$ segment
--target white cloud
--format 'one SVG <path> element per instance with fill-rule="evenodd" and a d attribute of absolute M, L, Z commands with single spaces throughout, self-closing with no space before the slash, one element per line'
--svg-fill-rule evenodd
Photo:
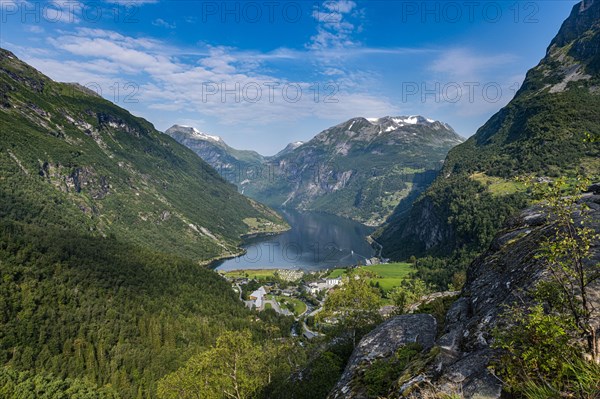
<path fill-rule="evenodd" d="M 442 51 L 431 63 L 427 69 L 431 74 L 427 82 L 416 82 L 422 86 L 418 89 L 422 105 L 437 111 L 442 109 L 451 110 L 456 115 L 463 117 L 474 117 L 490 113 L 507 104 L 513 97 L 522 79 L 513 75 L 506 75 L 507 67 L 517 61 L 517 57 L 511 54 L 486 54 L 463 48 L 455 48 Z"/>
<path fill-rule="evenodd" d="M 502 67 L 515 61 L 516 57 L 510 54 L 476 54 L 469 50 L 465 49 L 450 49 L 444 52 L 431 64 L 430 69 L 433 72 L 445 74 L 460 79 L 476 79 L 484 72 L 491 69 Z"/>
<path fill-rule="evenodd" d="M 349 15 L 356 7 L 356 3 L 348 0 L 335 0 L 333 1 L 327 1 L 321 4 L 315 6 L 312 16 L 317 22 L 317 33 L 311 37 L 310 41 L 307 45 L 308 49 L 319 50 L 334 48 L 344 48 L 356 46 L 352 35 L 357 29 L 354 24 L 347 20 Z"/>
<path fill-rule="evenodd" d="M 44 28 L 38 25 L 29 25 L 25 27 L 25 30 L 31 33 L 34 33 L 39 34 L 45 32 Z"/>
<path fill-rule="evenodd" d="M 42 8 L 43 17 L 44 21 L 52 23 L 60 22 L 63 23 L 77 23 L 81 22 L 80 15 L 84 6 L 83 4 L 77 1 L 67 0 L 52 0 L 51 2 Z"/>
<path fill-rule="evenodd" d="M 200 64 L 212 71 L 218 73 L 224 74 L 235 73 L 237 69 L 231 64 L 237 61 L 237 60 L 234 56 L 229 54 L 227 48 L 223 47 L 219 47 L 215 48 L 211 48 L 209 51 L 209 56 L 200 60 Z"/>
<path fill-rule="evenodd" d="M 100 60 L 105 59 L 113 62 L 118 68 L 127 73 L 135 73 L 142 71 L 152 74 L 153 72 L 162 73 L 173 73 L 179 68 L 170 61 L 169 57 L 161 54 L 161 48 L 157 41 L 146 39 L 136 39 L 111 32 L 99 30 L 80 29 L 76 35 L 64 35 L 54 39 L 49 39 L 50 43 L 57 48 L 68 52 L 74 55 Z M 154 54 L 147 50 L 155 50 Z"/>
<path fill-rule="evenodd" d="M 304 118 L 318 118 L 338 120 L 364 114 L 375 115 L 393 114 L 396 109 L 390 101 L 374 92 L 368 73 L 355 73 L 341 69 L 326 71 L 335 82 L 336 86 L 327 86 L 329 81 L 317 82 L 294 80 L 248 68 L 247 60 L 251 57 L 251 53 L 225 47 L 209 47 L 190 58 L 185 49 L 170 48 L 160 41 L 144 38 L 135 38 L 105 30 L 78 28 L 75 34 L 63 34 L 47 41 L 58 51 L 56 58 L 40 56 L 26 60 L 56 79 L 64 81 L 77 81 L 83 84 L 97 83 L 106 91 L 115 82 L 135 81 L 139 86 L 139 107 L 144 108 L 152 120 L 152 110 L 175 112 L 196 112 L 199 116 L 212 118 L 224 125 L 262 126 L 280 122 L 300 121 Z M 283 50 L 272 53 L 272 57 L 288 57 L 289 53 Z M 302 93 L 296 98 L 298 88 Z"/>
<path fill-rule="evenodd" d="M 347 0 L 339 0 L 335 1 L 326 1 L 323 6 L 329 10 L 329 11 L 341 13 L 343 14 L 348 13 L 353 10 L 356 6 L 355 2 Z"/>
<path fill-rule="evenodd" d="M 83 64 L 76 61 L 68 61 L 56 60 L 48 58 L 28 57 L 24 57 L 24 61 L 28 63 L 52 78 L 57 81 L 70 82 L 76 82 L 86 86 L 92 87 L 97 85 L 105 89 L 102 91 L 108 92 L 110 86 L 114 85 L 115 79 L 115 69 L 102 69 L 98 62 L 92 62 Z"/>
<path fill-rule="evenodd" d="M 155 26 L 163 27 L 169 29 L 174 29 L 176 28 L 176 24 L 174 23 L 170 23 L 166 21 L 161 18 L 157 18 L 159 19 L 154 20 L 152 24 Z"/>

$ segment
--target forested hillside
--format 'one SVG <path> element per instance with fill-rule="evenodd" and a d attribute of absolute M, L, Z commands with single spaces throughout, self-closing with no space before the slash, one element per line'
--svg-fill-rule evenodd
<path fill-rule="evenodd" d="M 250 232 L 250 227 L 243 219 L 256 219 L 273 228 L 283 226 L 284 222 L 269 209 L 238 194 L 236 190 L 191 151 L 155 129 L 150 123 L 77 86 L 54 82 L 3 49 L 0 53 L 0 123 L 2 127 L 0 154 L 4 163 L 13 167 L 3 175 L 2 189 L 17 184 L 22 191 L 18 194 L 37 202 L 57 195 L 70 211 L 69 217 L 76 218 L 96 234 L 105 236 L 111 234 L 143 246 L 202 260 L 236 253 L 240 235 Z"/>
<path fill-rule="evenodd" d="M 152 125 L 109 102 L 72 85 L 55 83 L 4 50 L 0 51 L 0 269 L 3 275 L 0 284 L 0 391 L 1 397 L 48 397 L 53 390 L 69 397 L 153 398 L 159 378 L 176 369 L 193 354 L 210 346 L 226 330 L 252 330 L 254 339 L 289 333 L 290 323 L 278 317 L 266 323 L 244 307 L 224 279 L 197 263 L 236 252 L 240 237 L 261 222 L 267 230 L 284 226 L 276 213 L 238 194 L 237 190 L 189 150 L 154 129 Z"/>
<path fill-rule="evenodd" d="M 529 71 L 522 87 L 511 102 L 497 113 L 468 140 L 450 151 L 439 177 L 410 210 L 400 209 L 389 219 L 386 227 L 376 235 L 387 256 L 403 259 L 413 255 L 451 256 L 451 262 L 463 269 L 472 257 L 486 248 L 504 221 L 528 203 L 527 189 L 514 178 L 532 174 L 543 181 L 561 176 L 584 175 L 592 179 L 600 178 L 600 143 L 587 138 L 600 136 L 600 2 L 590 2 L 576 6 L 547 50 L 547 55 L 536 67 Z M 447 261 L 432 267 L 449 268 Z M 424 262 L 433 265 L 432 259 Z"/>

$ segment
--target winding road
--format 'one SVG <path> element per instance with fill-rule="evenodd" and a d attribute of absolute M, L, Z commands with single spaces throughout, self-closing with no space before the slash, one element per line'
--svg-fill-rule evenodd
<path fill-rule="evenodd" d="M 306 310 L 301 314 L 297 317 L 295 317 L 295 320 L 301 323 L 303 331 L 302 335 L 308 339 L 312 339 L 319 336 L 323 334 L 310 330 L 306 323 L 306 318 L 305 316 L 309 309 L 309 305 L 306 305 Z M 263 305 L 263 309 L 265 304 L 270 304 L 273 310 L 279 314 L 286 316 L 293 316 L 293 313 L 287 309 L 282 309 L 280 305 L 277 301 L 273 299 L 264 300 Z M 248 301 L 244 301 L 241 286 L 236 281 L 235 286 L 237 289 L 239 296 L 239 300 L 243 302 L 248 306 Z M 307 317 L 313 316 L 322 310 L 322 303 L 321 306 L 310 313 L 309 313 Z"/>

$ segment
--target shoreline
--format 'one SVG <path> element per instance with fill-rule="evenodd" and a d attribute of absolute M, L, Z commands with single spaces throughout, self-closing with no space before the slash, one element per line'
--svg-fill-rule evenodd
<path fill-rule="evenodd" d="M 233 259 L 244 255 L 248 252 L 244 248 L 237 246 L 238 252 L 226 255 L 215 257 L 204 261 L 200 261 L 199 264 L 202 266 L 206 266 L 210 269 L 215 271 L 218 266 L 214 264 L 216 263 L 230 259 Z M 244 245 L 245 242 L 252 239 L 258 238 L 275 236 L 289 231 L 292 227 L 289 227 L 284 230 L 278 231 L 269 231 L 252 233 L 248 233 L 240 235 L 240 239 L 241 241 L 240 245 Z"/>
<path fill-rule="evenodd" d="M 288 228 L 280 231 L 262 232 L 248 233 L 240 235 L 240 239 L 243 241 L 249 240 L 257 238 L 269 237 L 279 235 L 291 230 L 291 227 Z"/>
<path fill-rule="evenodd" d="M 232 259 L 243 255 L 247 252 L 243 249 L 241 247 L 239 252 L 234 254 L 224 255 L 212 258 L 202 261 L 198 262 L 200 266 L 206 266 L 210 269 L 212 270 L 216 269 L 212 265 L 217 262 L 223 261 L 228 259 Z"/>
<path fill-rule="evenodd" d="M 258 268 L 246 269 L 221 270 L 217 271 L 225 274 L 230 273 L 242 273 L 251 271 L 252 272 L 276 272 L 282 270 L 287 271 L 285 270 L 300 271 L 306 273 L 318 272 L 332 270 L 334 269 L 309 270 L 303 269 L 301 268 L 289 269 L 282 267 L 273 268 L 257 267 Z"/>

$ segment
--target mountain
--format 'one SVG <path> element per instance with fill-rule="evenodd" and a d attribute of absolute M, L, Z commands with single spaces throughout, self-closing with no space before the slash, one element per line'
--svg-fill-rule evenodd
<path fill-rule="evenodd" d="M 192 150 L 215 169 L 219 172 L 220 175 L 232 183 L 239 185 L 244 180 L 246 175 L 252 176 L 252 172 L 264 162 L 264 157 L 254 151 L 242 150 L 235 149 L 226 144 L 220 137 L 203 133 L 193 127 L 179 125 L 175 125 L 165 131 L 165 133 Z"/>
<path fill-rule="evenodd" d="M 49 397 L 156 398 L 156 381 L 179 367 L 187 358 L 211 345 L 224 330 L 247 329 L 262 337 L 268 327 L 288 332 L 292 324 L 282 319 L 262 320 L 242 305 L 228 282 L 198 263 L 238 253 L 241 234 L 285 228 L 282 219 L 268 208 L 246 198 L 191 151 L 153 128 L 148 122 L 75 85 L 54 82 L 7 51 L 0 49 L 0 292 L 0 397 Z"/>
<path fill-rule="evenodd" d="M 2 183 L 4 190 L 18 184 L 18 189 L 11 188 L 10 195 L 25 202 L 33 200 L 32 194 L 59 199 L 67 217 L 78 219 L 91 231 L 104 236 L 112 234 L 140 245 L 167 252 L 175 252 L 198 261 L 237 253 L 240 236 L 251 231 L 252 219 L 260 220 L 265 226 L 282 224 L 282 220 L 267 208 L 238 194 L 236 188 L 219 177 L 215 171 L 192 152 L 158 131 L 149 123 L 99 97 L 80 90 L 77 86 L 53 82 L 6 51 L 0 52 L 0 85 L 2 136 L 2 155 L 5 178 Z"/>
<path fill-rule="evenodd" d="M 195 129 L 175 126 L 167 130 L 167 134 L 192 149 L 217 170 L 226 171 L 223 175 L 236 184 L 245 195 L 274 207 L 289 207 L 298 209 L 322 211 L 353 219 L 369 225 L 380 225 L 402 200 L 406 206 L 431 183 L 449 149 L 462 142 L 462 138 L 447 124 L 417 116 L 404 117 L 388 117 L 372 119 L 355 118 L 326 130 L 307 142 L 293 142 L 273 157 L 262 157 L 254 152 L 234 150 L 220 139 L 200 133 Z"/>
<path fill-rule="evenodd" d="M 320 133 L 308 142 L 294 142 L 272 157 L 263 157 L 252 151 L 242 151 L 231 148 L 218 137 L 206 135 L 193 128 L 175 125 L 165 132 L 178 141 L 193 150 L 231 182 L 236 183 L 242 193 L 272 207 L 287 207 L 304 210 L 322 211 L 353 219 L 366 224 L 376 226 L 385 221 L 399 203 L 406 207 L 432 182 L 448 150 L 464 140 L 447 124 L 418 116 L 409 117 L 355 118 L 326 130 Z"/>
<path fill-rule="evenodd" d="M 600 1 L 586 1 L 576 5 L 547 50 L 546 55 L 539 64 L 528 72 L 524 83 L 511 102 L 492 117 L 468 140 L 450 151 L 439 176 L 423 196 L 418 199 L 411 208 L 398 209 L 388 221 L 387 226 L 376 234 L 376 238 L 383 246 L 385 255 L 397 259 L 426 255 L 445 256 L 452 254 L 476 254 L 486 248 L 498 229 L 507 218 L 527 205 L 526 188 L 513 179 L 518 176 L 533 175 L 541 179 L 551 179 L 561 175 L 572 176 L 583 174 L 593 179 L 600 178 L 600 145 L 598 141 L 586 140 L 586 136 L 600 137 Z"/>
<path fill-rule="evenodd" d="M 275 158 L 281 157 L 290 153 L 296 149 L 297 148 L 304 144 L 305 143 L 301 141 L 297 141 L 297 142 L 290 143 L 282 150 L 272 157 Z"/>

